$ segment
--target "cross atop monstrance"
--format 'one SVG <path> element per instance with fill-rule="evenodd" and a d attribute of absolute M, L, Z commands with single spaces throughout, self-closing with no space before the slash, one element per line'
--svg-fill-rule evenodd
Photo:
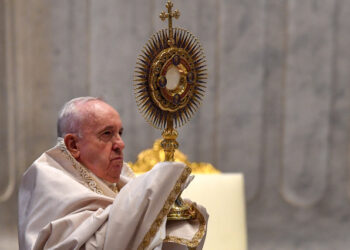
<path fill-rule="evenodd" d="M 165 7 L 168 9 L 168 13 L 166 13 L 163 11 L 161 12 L 159 16 L 163 22 L 167 17 L 168 19 L 169 35 L 170 39 L 168 40 L 169 46 L 173 46 L 174 43 L 173 38 L 172 22 L 172 18 L 176 18 L 177 20 L 180 16 L 180 13 L 178 9 L 176 9 L 173 13 L 172 11 L 173 3 L 170 1 L 168 1 Z"/>

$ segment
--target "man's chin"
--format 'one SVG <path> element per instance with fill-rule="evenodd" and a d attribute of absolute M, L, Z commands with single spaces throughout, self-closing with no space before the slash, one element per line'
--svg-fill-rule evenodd
<path fill-rule="evenodd" d="M 120 176 L 123 165 L 115 165 L 117 166 L 113 166 L 110 170 L 108 174 L 108 177 L 116 181 L 113 182 L 115 182 L 119 181 Z"/>

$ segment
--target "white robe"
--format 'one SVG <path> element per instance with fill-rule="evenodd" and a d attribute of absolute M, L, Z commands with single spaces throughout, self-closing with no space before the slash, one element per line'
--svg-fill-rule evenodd
<path fill-rule="evenodd" d="M 20 249 L 141 249 L 162 249 L 162 242 L 174 242 L 178 244 L 176 249 L 182 249 L 186 246 L 201 248 L 205 239 L 207 213 L 204 208 L 195 205 L 198 213 L 197 220 L 185 221 L 167 221 L 166 219 L 172 203 L 181 192 L 190 173 L 190 169 L 182 163 L 172 162 L 159 163 L 149 172 L 136 178 L 130 168 L 124 164 L 120 180 L 115 189 L 97 177 L 91 172 L 76 161 L 65 148 L 64 144 L 61 140 L 57 146 L 49 150 L 39 157 L 25 173 L 23 177 L 19 192 L 19 243 Z M 174 249 L 174 244 L 164 243 L 163 249 L 167 247 Z"/>

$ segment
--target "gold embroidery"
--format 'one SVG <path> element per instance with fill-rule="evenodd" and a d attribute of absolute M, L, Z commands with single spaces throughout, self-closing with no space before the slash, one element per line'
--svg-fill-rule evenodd
<path fill-rule="evenodd" d="M 87 169 L 84 167 L 77 161 L 74 158 L 67 149 L 64 143 L 63 139 L 59 138 L 58 141 L 58 147 L 70 161 L 75 169 L 77 170 L 84 181 L 87 187 L 94 192 L 98 194 L 104 194 L 100 187 L 98 186 L 96 182 L 91 176 Z"/>
<path fill-rule="evenodd" d="M 199 229 L 191 240 L 184 239 L 173 236 L 166 236 L 164 242 L 172 242 L 188 246 L 189 247 L 194 247 L 198 246 L 200 242 L 204 235 L 206 227 L 206 223 L 204 218 L 195 205 L 193 203 L 193 207 L 196 211 L 197 219 L 198 219 L 200 224 Z"/>
<path fill-rule="evenodd" d="M 170 210 L 171 206 L 175 201 L 181 191 L 181 187 L 191 172 L 190 168 L 186 166 L 181 175 L 178 179 L 175 185 L 169 195 L 163 207 L 160 211 L 158 215 L 152 225 L 150 229 L 146 234 L 141 244 L 139 245 L 138 250 L 142 250 L 147 248 L 153 238 L 161 225 L 164 217 L 166 217 Z"/>

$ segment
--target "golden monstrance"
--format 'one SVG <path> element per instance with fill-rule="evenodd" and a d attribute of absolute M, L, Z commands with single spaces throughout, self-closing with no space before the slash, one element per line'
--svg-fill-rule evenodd
<path fill-rule="evenodd" d="M 155 127 L 163 130 L 162 135 L 163 139 L 161 145 L 165 153 L 165 161 L 174 161 L 174 153 L 178 146 L 176 139 L 178 134 L 175 128 L 182 126 L 188 121 L 199 107 L 203 96 L 207 77 L 206 71 L 205 58 L 203 51 L 198 39 L 185 29 L 172 27 L 172 18 L 179 19 L 180 13 L 178 10 L 172 11 L 173 4 L 169 1 L 166 3 L 167 13 L 163 12 L 160 15 L 161 20 L 168 20 L 168 29 L 163 29 L 155 33 L 144 47 L 141 54 L 138 58 L 135 69 L 134 91 L 137 104 L 139 110 L 147 121 Z M 195 217 L 195 212 L 179 196 L 168 215 L 168 219 L 173 220 L 181 220 L 190 219 Z"/>

